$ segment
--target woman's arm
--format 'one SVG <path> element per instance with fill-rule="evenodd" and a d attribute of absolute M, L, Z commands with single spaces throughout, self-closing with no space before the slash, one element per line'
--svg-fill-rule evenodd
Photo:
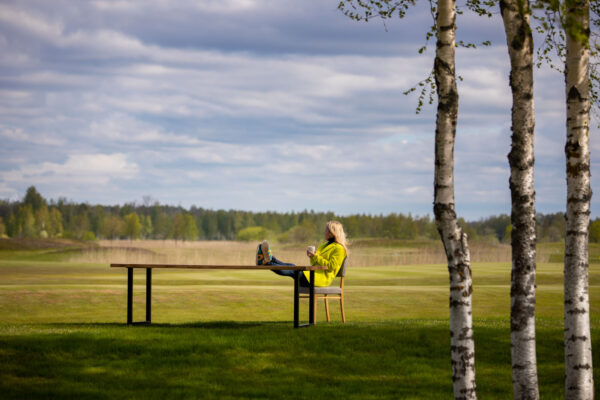
<path fill-rule="evenodd" d="M 315 265 L 319 265 L 328 267 L 328 271 L 333 272 L 340 267 L 344 260 L 345 256 L 345 249 L 339 244 L 327 257 L 323 257 L 320 253 L 316 254 L 311 257 L 311 262 Z"/>

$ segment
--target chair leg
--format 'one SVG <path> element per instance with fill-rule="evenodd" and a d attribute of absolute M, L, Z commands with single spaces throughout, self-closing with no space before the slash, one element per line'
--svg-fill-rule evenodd
<path fill-rule="evenodd" d="M 314 314 L 314 323 L 316 326 L 317 318 L 317 307 L 318 299 L 315 293 L 314 304 L 313 310 Z"/>
<path fill-rule="evenodd" d="M 342 322 L 344 323 L 346 322 L 344 308 L 344 298 L 343 293 L 340 298 L 341 314 L 342 318 Z"/>
<path fill-rule="evenodd" d="M 328 301 L 329 299 L 326 294 L 324 297 L 325 303 L 325 308 L 326 312 L 327 322 L 330 322 L 330 317 L 329 306 Z"/>

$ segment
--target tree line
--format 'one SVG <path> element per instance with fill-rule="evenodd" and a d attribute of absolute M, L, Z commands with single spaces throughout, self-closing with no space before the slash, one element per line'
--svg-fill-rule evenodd
<path fill-rule="evenodd" d="M 273 212 L 256 212 L 233 210 L 211 210 L 193 206 L 189 209 L 156 203 L 139 205 L 134 203 L 110 206 L 70 202 L 62 198 L 48 201 L 32 185 L 21 201 L 0 201 L 0 236 L 15 238 L 66 238 L 82 240 L 109 239 L 242 240 L 260 240 L 267 238 L 284 242 L 302 242 L 321 237 L 322 228 L 328 220 L 339 220 L 344 226 L 350 238 L 423 239 L 436 240 L 438 236 L 435 221 L 428 216 L 416 216 L 393 213 L 385 215 L 359 214 L 340 216 L 331 213 L 308 211 L 283 213 Z M 498 215 L 475 221 L 458 220 L 471 240 L 493 243 L 510 243 L 512 227 L 509 215 Z M 552 242 L 564 240 L 565 220 L 563 212 L 537 216 L 538 240 Z M 600 242 L 600 219 L 595 219 L 590 225 L 590 241 Z"/>

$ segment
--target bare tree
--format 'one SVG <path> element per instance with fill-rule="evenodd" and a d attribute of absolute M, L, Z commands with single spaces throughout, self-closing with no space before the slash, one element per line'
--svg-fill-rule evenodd
<path fill-rule="evenodd" d="M 592 193 L 590 185 L 589 132 L 590 120 L 589 61 L 590 57 L 589 34 L 589 0 L 565 0 L 565 16 L 564 25 L 566 36 L 565 88 L 567 104 L 567 138 L 565 147 L 567 182 L 567 199 L 564 280 L 565 361 L 565 399 L 593 399 L 594 392 L 589 312 L 588 273 L 588 247 L 590 204 Z"/>
<path fill-rule="evenodd" d="M 536 263 L 536 232 L 534 176 L 534 128 L 535 122 L 533 92 L 533 41 L 529 18 L 530 12 L 528 0 L 500 0 L 500 8 L 505 30 L 511 68 L 510 77 L 513 104 L 512 109 L 512 146 L 508 157 L 511 171 L 510 184 L 512 207 L 511 217 L 512 229 L 511 236 L 512 258 L 511 287 L 511 345 L 513 392 L 515 399 L 539 399 L 536 353 L 535 311 Z"/>

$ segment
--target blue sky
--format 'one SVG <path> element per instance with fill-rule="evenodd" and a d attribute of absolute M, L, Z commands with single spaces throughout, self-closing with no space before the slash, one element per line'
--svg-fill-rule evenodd
<path fill-rule="evenodd" d="M 416 98 L 401 93 L 425 77 L 433 64 L 432 44 L 424 55 L 416 54 L 432 21 L 423 1 L 402 21 L 361 23 L 350 21 L 336 9 L 338 1 L 306 0 L 301 3 L 286 0 L 128 1 L 2 1 L 0 7 L 0 198 L 18 200 L 32 184 L 47 198 L 65 197 L 73 201 L 106 204 L 141 202 L 144 195 L 171 205 L 262 211 L 299 211 L 305 209 L 339 213 L 397 213 L 432 214 L 433 156 L 435 105 L 426 107 L 420 115 L 415 114 Z M 508 83 L 508 57 L 500 17 L 480 18 L 467 13 L 458 17 L 458 39 L 479 42 L 491 38 L 493 47 L 457 51 L 457 71 L 464 78 L 459 84 L 460 107 L 456 144 L 456 204 L 459 215 L 472 220 L 495 214 L 510 213 L 509 168 L 511 98 Z M 535 72 L 536 142 L 536 187 L 538 212 L 564 211 L 566 196 L 564 166 L 564 85 L 562 75 L 545 67 Z M 598 149 L 595 124 L 592 130 L 592 188 L 597 186 Z M 597 215 L 598 196 L 592 199 L 592 214 Z"/>

